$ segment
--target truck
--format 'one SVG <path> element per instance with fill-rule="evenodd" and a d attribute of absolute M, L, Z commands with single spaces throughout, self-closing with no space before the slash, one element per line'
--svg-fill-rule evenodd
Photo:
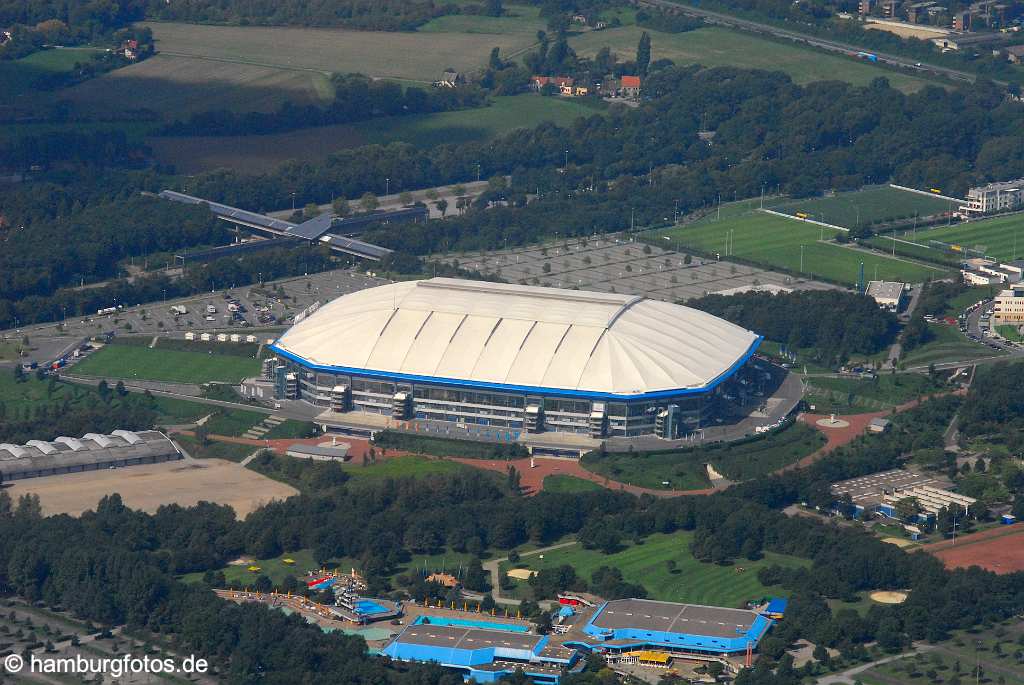
<path fill-rule="evenodd" d="M 234 313 L 239 311 L 239 305 L 234 303 L 228 303 L 228 311 Z"/>
<path fill-rule="evenodd" d="M 870 53 L 861 51 L 856 54 L 856 58 L 857 57 L 861 59 L 865 59 L 872 62 L 878 62 L 878 57 L 874 53 Z"/>
<path fill-rule="evenodd" d="M 206 313 L 209 314 L 216 314 L 217 312 L 217 307 L 212 304 L 208 304 L 206 308 Z"/>
<path fill-rule="evenodd" d="M 175 315 L 183 315 L 187 313 L 187 308 L 183 305 L 172 305 L 170 308 L 170 312 Z"/>

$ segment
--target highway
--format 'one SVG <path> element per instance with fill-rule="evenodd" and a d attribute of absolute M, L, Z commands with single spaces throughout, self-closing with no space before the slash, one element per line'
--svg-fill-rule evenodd
<path fill-rule="evenodd" d="M 945 77 L 956 81 L 973 82 L 976 78 L 975 74 L 927 63 L 918 62 L 912 59 L 801 33 L 766 24 L 743 19 L 667 0 L 634 0 L 635 5 L 653 7 L 703 18 L 710 23 L 737 28 L 751 32 L 760 33 L 851 56 L 859 52 L 868 52 L 877 56 L 878 62 L 910 71 L 918 75 L 932 75 Z"/>

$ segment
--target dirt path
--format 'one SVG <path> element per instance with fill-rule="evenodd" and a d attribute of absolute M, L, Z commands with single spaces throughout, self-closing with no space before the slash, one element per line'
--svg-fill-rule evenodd
<path fill-rule="evenodd" d="M 512 604 L 519 604 L 520 600 L 505 597 L 501 594 L 500 581 L 500 564 L 508 561 L 507 557 L 503 558 L 488 560 L 482 565 L 484 570 L 490 574 L 491 579 L 492 595 L 495 601 L 499 603 Z M 520 557 L 540 555 L 552 550 L 560 549 L 578 544 L 578 541 L 574 540 L 520 553 Z"/>

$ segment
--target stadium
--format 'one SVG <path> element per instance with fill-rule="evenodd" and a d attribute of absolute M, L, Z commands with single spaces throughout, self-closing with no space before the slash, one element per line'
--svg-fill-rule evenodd
<path fill-rule="evenodd" d="M 528 433 L 550 431 L 602 437 L 656 436 L 671 439 L 706 424 L 724 402 L 745 398 L 744 368 L 762 340 L 758 335 L 702 311 L 642 297 L 441 278 L 386 285 L 342 296 L 297 322 L 270 347 L 278 357 L 265 361 L 262 379 L 277 399 L 299 399 L 332 412 L 377 414 L 401 421 L 417 420 L 472 424 Z"/>

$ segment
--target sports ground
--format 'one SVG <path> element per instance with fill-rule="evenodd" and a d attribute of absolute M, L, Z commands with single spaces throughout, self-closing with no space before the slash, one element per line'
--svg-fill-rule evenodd
<path fill-rule="evenodd" d="M 133 379 L 196 384 L 211 382 L 236 383 L 243 378 L 258 375 L 260 364 L 258 360 L 228 355 L 219 355 L 125 345 L 111 346 L 107 345 L 72 367 L 72 374 L 113 379 Z"/>
<path fill-rule="evenodd" d="M 798 213 L 805 214 L 811 219 L 852 229 L 861 226 L 869 226 L 879 223 L 913 219 L 914 216 L 926 217 L 947 212 L 950 204 L 941 198 L 908 192 L 887 186 L 874 186 L 851 192 L 836 193 L 832 196 L 789 201 L 771 205 L 771 209 L 794 216 Z"/>
<path fill-rule="evenodd" d="M 736 257 L 742 260 L 782 269 L 799 276 L 824 280 L 849 286 L 856 285 L 862 261 L 866 279 L 894 280 L 917 283 L 944 275 L 947 270 L 901 258 L 895 258 L 831 242 L 840 231 L 798 220 L 752 210 L 717 219 L 715 212 L 700 221 L 667 230 L 658 230 L 657 235 L 667 235 L 682 248 L 691 248 L 712 256 L 723 258 Z"/>
<path fill-rule="evenodd" d="M 1001 574 L 1024 571 L 1024 526 L 1016 525 L 1009 528 L 1000 527 L 961 537 L 955 541 L 945 541 L 925 546 L 924 549 L 938 558 L 949 568 L 964 568 L 976 566 Z"/>
<path fill-rule="evenodd" d="M 988 256 L 1005 261 L 1021 258 L 1024 254 L 1024 212 L 990 219 L 963 223 L 947 227 L 941 227 L 924 231 L 919 230 L 912 237 L 900 236 L 904 239 L 926 244 L 933 240 L 967 249 L 975 250 Z"/>

